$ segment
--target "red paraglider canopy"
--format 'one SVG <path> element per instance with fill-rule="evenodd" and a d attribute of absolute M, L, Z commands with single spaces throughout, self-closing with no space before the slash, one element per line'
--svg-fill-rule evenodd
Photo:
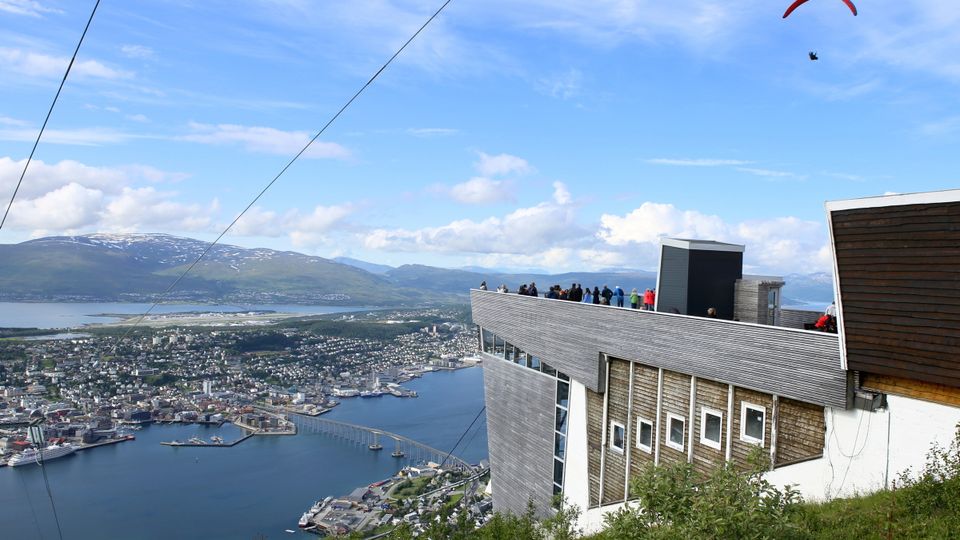
<path fill-rule="evenodd" d="M 789 6 L 783 16 L 783 18 L 787 18 L 796 8 L 803 4 L 809 0 L 796 0 Z M 842 0 L 850 10 L 855 17 L 857 14 L 857 9 L 851 0 Z"/>

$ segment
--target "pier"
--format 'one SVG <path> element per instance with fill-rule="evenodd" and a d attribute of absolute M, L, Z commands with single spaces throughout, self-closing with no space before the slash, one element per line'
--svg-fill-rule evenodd
<path fill-rule="evenodd" d="M 226 448 L 234 446 L 258 434 L 256 431 L 250 431 L 242 437 L 236 440 L 229 442 L 222 442 L 218 443 L 214 442 L 193 442 L 189 441 L 185 442 L 179 441 L 167 441 L 159 443 L 162 445 L 174 447 L 207 447 Z"/>
<path fill-rule="evenodd" d="M 379 429 L 322 418 L 299 415 L 290 415 L 290 420 L 302 431 L 323 434 L 345 442 L 363 447 L 371 451 L 378 451 L 385 448 L 390 448 L 392 457 L 399 459 L 404 457 L 416 462 L 428 462 L 443 463 L 446 469 L 465 471 L 471 470 L 470 464 L 456 456 L 403 436 Z"/>

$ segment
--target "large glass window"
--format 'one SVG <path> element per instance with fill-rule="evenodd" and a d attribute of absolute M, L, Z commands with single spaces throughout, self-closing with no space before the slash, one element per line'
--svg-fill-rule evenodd
<path fill-rule="evenodd" d="M 668 413 L 668 423 L 667 421 L 668 433 L 667 446 L 668 446 L 682 452 L 684 448 L 685 430 L 685 418 L 681 416 L 670 413 Z"/>
<path fill-rule="evenodd" d="M 563 407 L 568 407 L 569 395 L 569 383 L 562 381 L 557 381 L 557 395 L 556 404 Z"/>
<path fill-rule="evenodd" d="M 553 478 L 556 485 L 561 486 L 563 485 L 564 462 L 554 459 L 554 474 Z"/>
<path fill-rule="evenodd" d="M 556 369 L 544 362 L 542 363 L 541 364 L 541 371 L 546 374 L 552 376 L 557 376 L 557 372 Z"/>
<path fill-rule="evenodd" d="M 625 429 L 624 425 L 617 422 L 611 422 L 610 433 L 610 448 L 615 451 L 622 453 L 625 449 Z"/>
<path fill-rule="evenodd" d="M 722 426 L 723 415 L 720 411 L 704 407 L 701 410 L 700 442 L 705 445 L 719 450 L 721 448 Z"/>
<path fill-rule="evenodd" d="M 562 459 L 565 459 L 565 446 L 566 440 L 565 436 L 555 432 L 555 456 Z"/>
<path fill-rule="evenodd" d="M 494 350 L 493 354 L 502 358 L 504 355 L 505 342 L 503 338 L 495 335 L 494 338 Z"/>
<path fill-rule="evenodd" d="M 505 359 L 508 361 L 513 361 L 515 357 L 516 349 L 513 345 L 507 342 L 505 348 Z"/>
<path fill-rule="evenodd" d="M 494 334 L 486 329 L 481 329 L 482 337 L 483 348 L 483 352 L 493 354 L 494 348 Z"/>
<path fill-rule="evenodd" d="M 762 446 L 764 445 L 765 425 L 765 407 L 747 402 L 742 402 L 741 411 L 741 440 Z"/>
<path fill-rule="evenodd" d="M 563 434 L 566 434 L 567 426 L 567 412 L 565 409 L 557 407 L 556 410 L 556 426 L 555 430 Z"/>
<path fill-rule="evenodd" d="M 653 426 L 651 422 L 642 418 L 638 418 L 637 422 L 636 443 L 636 447 L 648 453 L 652 453 L 652 443 L 653 433 L 652 435 Z"/>
<path fill-rule="evenodd" d="M 528 355 L 528 367 L 535 370 L 540 370 L 541 363 L 539 358 L 532 355 Z"/>

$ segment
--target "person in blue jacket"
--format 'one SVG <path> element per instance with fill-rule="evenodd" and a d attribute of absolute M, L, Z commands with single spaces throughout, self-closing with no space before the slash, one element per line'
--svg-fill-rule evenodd
<path fill-rule="evenodd" d="M 617 307 L 624 307 L 624 301 L 625 293 L 623 289 L 617 284 L 614 291 L 614 296 L 616 299 L 616 303 Z"/>

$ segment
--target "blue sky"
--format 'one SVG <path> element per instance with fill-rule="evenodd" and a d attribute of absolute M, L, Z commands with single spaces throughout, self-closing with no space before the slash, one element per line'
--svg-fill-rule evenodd
<path fill-rule="evenodd" d="M 854 18 L 840 0 L 811 0 L 783 21 L 787 0 L 525 0 L 455 0 L 224 239 L 226 243 L 287 249 L 328 257 L 345 255 L 381 263 L 545 269 L 654 268 L 661 236 L 694 237 L 744 243 L 750 272 L 830 271 L 823 201 L 958 187 L 960 127 L 960 3 L 950 0 L 861 0 Z M 51 234 L 106 232 L 161 232 L 211 240 L 441 2 L 431 0 L 326 2 L 299 0 L 103 0 L 0 239 L 6 244 Z M 93 2 L 73 0 L 0 0 L 0 198 L 5 206 Z"/>

